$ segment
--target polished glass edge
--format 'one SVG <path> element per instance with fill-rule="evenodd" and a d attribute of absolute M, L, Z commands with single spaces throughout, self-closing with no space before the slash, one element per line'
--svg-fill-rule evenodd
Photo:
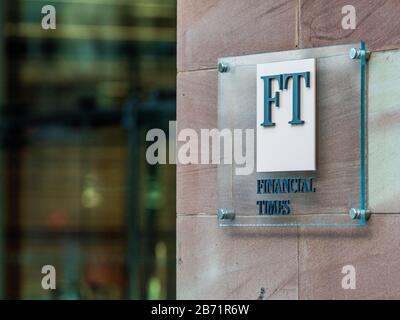
<path fill-rule="evenodd" d="M 281 55 L 285 54 L 287 60 L 295 60 L 311 58 L 317 58 L 330 57 L 340 55 L 348 55 L 349 50 L 354 47 L 359 45 L 359 41 L 355 43 L 342 44 L 336 45 L 332 45 L 310 48 L 303 48 L 301 49 L 297 48 L 289 50 L 281 51 L 276 51 L 270 52 L 236 56 L 232 56 L 222 57 L 218 59 L 218 63 L 226 63 L 232 66 L 248 66 L 260 63 L 273 62 L 278 62 L 282 60 Z"/>
<path fill-rule="evenodd" d="M 230 216 L 223 220 L 219 215 L 218 220 L 219 227 L 327 227 L 331 228 L 352 227 L 365 227 L 366 225 L 362 219 L 350 219 L 348 213 L 342 213 L 338 214 L 318 214 L 304 215 L 282 216 L 237 216 L 233 218 Z"/>
<path fill-rule="evenodd" d="M 366 114 L 365 110 L 366 102 L 365 104 L 366 82 L 366 63 L 367 65 L 366 56 L 366 47 L 365 42 L 362 41 L 360 45 L 360 49 L 365 53 L 361 55 L 360 63 L 361 71 L 361 83 L 360 112 L 360 127 L 361 125 L 360 134 L 360 145 L 361 143 L 360 152 L 360 207 L 363 211 L 367 209 L 366 198 L 366 177 L 365 158 L 366 140 L 365 136 L 366 132 Z"/>

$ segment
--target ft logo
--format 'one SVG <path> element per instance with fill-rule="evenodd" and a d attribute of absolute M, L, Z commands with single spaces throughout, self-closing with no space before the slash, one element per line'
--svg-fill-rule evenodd
<path fill-rule="evenodd" d="M 289 80 L 292 80 L 292 119 L 288 124 L 297 125 L 301 125 L 305 123 L 301 118 L 300 106 L 301 104 L 301 79 L 304 78 L 306 88 L 310 88 L 310 72 L 299 72 L 301 73 L 281 74 L 280 75 L 262 76 L 261 78 L 264 82 L 264 121 L 260 124 L 265 127 L 275 126 L 275 122 L 272 122 L 271 115 L 271 109 L 273 102 L 277 108 L 280 106 L 280 92 L 275 92 L 275 96 L 271 97 L 272 91 L 272 80 L 276 80 L 278 82 L 280 91 L 284 90 L 288 90 Z"/>
<path fill-rule="evenodd" d="M 316 170 L 316 59 L 305 59 L 303 60 L 291 60 L 257 65 L 257 172 L 277 172 L 310 171 Z"/>

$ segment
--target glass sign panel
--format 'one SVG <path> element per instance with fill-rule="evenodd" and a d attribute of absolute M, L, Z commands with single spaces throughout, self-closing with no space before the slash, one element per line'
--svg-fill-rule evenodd
<path fill-rule="evenodd" d="M 351 226 L 365 225 L 368 214 L 365 203 L 365 70 L 367 53 L 363 44 L 345 45 L 260 54 L 219 59 L 218 118 L 219 133 L 231 132 L 233 146 L 231 150 L 221 149 L 221 163 L 218 167 L 218 219 L 220 226 Z M 222 133 L 221 142 L 227 137 Z"/>

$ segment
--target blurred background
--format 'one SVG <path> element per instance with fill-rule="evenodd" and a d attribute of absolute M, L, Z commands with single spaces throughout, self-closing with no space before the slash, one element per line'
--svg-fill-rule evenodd
<path fill-rule="evenodd" d="M 0 298 L 19 299 L 175 299 L 175 165 L 151 166 L 145 162 L 145 134 L 149 128 L 161 128 L 168 132 L 168 120 L 175 120 L 176 38 L 176 0 L 2 0 L 0 6 L 0 140 Z M 57 290 L 44 290 L 41 286 L 43 265 L 54 265 L 57 273 Z M 44 15 L 41 11 L 46 4 L 56 7 L 57 30 L 43 30 L 41 24 Z"/>

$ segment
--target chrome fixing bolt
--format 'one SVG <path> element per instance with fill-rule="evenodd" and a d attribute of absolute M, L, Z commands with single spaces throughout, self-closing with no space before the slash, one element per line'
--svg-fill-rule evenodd
<path fill-rule="evenodd" d="M 356 60 L 361 59 L 364 55 L 365 57 L 365 59 L 368 60 L 370 56 L 370 52 L 360 49 L 355 48 L 351 48 L 349 54 L 350 59 Z"/>
<path fill-rule="evenodd" d="M 365 218 L 367 221 L 370 217 L 370 211 L 365 209 L 353 208 L 349 210 L 349 215 L 352 220 L 357 220 L 361 219 L 363 213 L 365 214 Z"/>
<path fill-rule="evenodd" d="M 234 220 L 235 218 L 235 214 L 234 209 L 224 208 L 220 208 L 217 210 L 217 214 L 218 220 Z"/>
<path fill-rule="evenodd" d="M 219 62 L 218 65 L 218 71 L 221 73 L 225 73 L 229 72 L 230 68 L 229 64 L 224 62 Z"/>

